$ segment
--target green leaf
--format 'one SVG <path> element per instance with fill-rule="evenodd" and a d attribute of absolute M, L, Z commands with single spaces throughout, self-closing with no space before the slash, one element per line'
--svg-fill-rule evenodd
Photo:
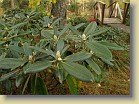
<path fill-rule="evenodd" d="M 109 49 L 103 45 L 95 41 L 91 42 L 87 42 L 86 45 L 88 48 L 98 56 L 101 58 L 112 59 L 112 55 Z"/>
<path fill-rule="evenodd" d="M 89 35 L 89 34 L 94 32 L 97 26 L 97 23 L 96 22 L 92 22 L 85 28 L 84 33 L 85 35 Z"/>
<path fill-rule="evenodd" d="M 24 42 L 23 49 L 26 56 L 32 55 L 32 50 L 28 47 L 30 46 L 29 43 L 26 42 L 25 44 Z"/>
<path fill-rule="evenodd" d="M 0 20 L 0 28 L 1 26 L 5 28 L 6 28 L 6 26 L 4 22 Z"/>
<path fill-rule="evenodd" d="M 81 34 L 75 27 L 71 26 L 70 25 L 70 29 L 74 35 L 81 35 Z"/>
<path fill-rule="evenodd" d="M 67 63 L 63 62 L 62 65 L 63 67 L 69 74 L 82 81 L 91 82 L 95 79 L 94 78 L 91 72 L 85 67 L 79 64 L 75 63 L 68 63 L 70 62 Z"/>
<path fill-rule="evenodd" d="M 13 71 L 3 75 L 0 77 L 0 81 L 3 81 L 11 77 L 19 71 L 20 70 L 16 70 L 14 71 Z"/>
<path fill-rule="evenodd" d="M 77 25 L 76 24 L 75 29 L 79 29 L 81 27 L 85 25 L 85 23 L 81 23 Z"/>
<path fill-rule="evenodd" d="M 44 16 L 46 17 L 43 17 L 43 21 L 44 19 L 43 23 L 44 27 L 47 27 L 48 25 L 49 22 L 50 24 L 50 20 L 48 16 Z"/>
<path fill-rule="evenodd" d="M 93 70 L 99 75 L 101 74 L 101 70 L 99 66 L 95 63 L 93 59 L 90 59 L 86 60 L 86 61 Z"/>
<path fill-rule="evenodd" d="M 24 92 L 27 86 L 31 75 L 27 75 L 29 76 L 25 79 L 23 85 L 22 83 L 23 87 L 22 90 L 23 88 L 22 93 L 23 95 L 24 93 Z"/>
<path fill-rule="evenodd" d="M 71 45 L 66 45 L 68 46 L 65 46 L 61 53 L 62 56 L 66 51 L 67 51 L 70 46 Z"/>
<path fill-rule="evenodd" d="M 22 31 L 18 36 L 21 36 L 26 35 L 32 33 L 32 31 L 28 31 L 30 30 L 26 31 Z"/>
<path fill-rule="evenodd" d="M 62 63 L 59 63 L 57 69 L 56 67 L 56 72 L 55 73 L 58 78 L 60 83 L 63 83 L 64 80 L 66 80 L 66 78 L 68 75 L 68 74 L 63 68 Z"/>
<path fill-rule="evenodd" d="M 36 46 L 30 46 L 30 48 L 36 50 L 40 52 L 45 53 L 54 57 L 55 57 L 55 55 L 53 51 L 47 49 L 47 50 L 42 49 Z"/>
<path fill-rule="evenodd" d="M 110 59 L 101 58 L 102 61 L 107 64 L 111 66 L 115 65 L 110 61 L 114 61 Z"/>
<path fill-rule="evenodd" d="M 64 70 L 60 68 L 56 69 L 56 73 L 55 71 L 57 77 L 58 77 L 60 83 L 63 83 L 64 79 Z"/>
<path fill-rule="evenodd" d="M 59 36 L 63 35 L 70 27 L 72 25 L 70 23 L 66 25 L 62 31 L 60 31 Z"/>
<path fill-rule="evenodd" d="M 14 69 L 16 65 L 16 68 L 24 64 L 26 61 L 21 59 L 11 58 L 3 58 L 1 59 L 0 60 L 0 69 L 10 69 L 14 67 Z"/>
<path fill-rule="evenodd" d="M 96 36 L 101 34 L 107 31 L 109 29 L 99 29 L 101 30 L 97 30 L 89 34 L 91 36 Z"/>
<path fill-rule="evenodd" d="M 59 18 L 55 20 L 52 24 L 53 27 L 58 24 L 59 24 L 60 20 L 62 20 L 62 18 Z"/>
<path fill-rule="evenodd" d="M 102 76 L 100 75 L 95 75 L 94 79 L 95 77 L 95 80 L 96 83 L 101 83 L 102 79 Z"/>
<path fill-rule="evenodd" d="M 100 41 L 99 43 L 105 46 L 109 49 L 116 50 L 125 50 L 123 48 L 115 43 L 111 43 L 107 41 Z"/>
<path fill-rule="evenodd" d="M 36 94 L 39 95 L 47 95 L 48 93 L 48 91 L 46 85 L 43 80 L 42 78 L 38 77 L 37 76 L 36 85 Z"/>
<path fill-rule="evenodd" d="M 57 43 L 57 51 L 60 51 L 60 53 L 63 49 L 64 45 L 64 41 L 63 40 L 59 40 Z"/>
<path fill-rule="evenodd" d="M 42 71 L 51 66 L 52 63 L 49 61 L 39 61 L 35 63 L 30 65 L 27 69 L 24 70 L 25 75 L 27 73 L 36 73 Z"/>
<path fill-rule="evenodd" d="M 12 88 L 12 81 L 9 79 L 8 79 L 4 81 L 2 85 L 4 89 L 5 90 L 9 92 L 11 92 Z"/>
<path fill-rule="evenodd" d="M 17 46 L 13 45 L 9 45 L 9 49 L 19 53 L 23 53 L 24 55 L 24 51 L 22 47 Z"/>
<path fill-rule="evenodd" d="M 23 74 L 20 74 L 16 79 L 16 88 L 17 86 L 18 88 L 21 83 L 24 77 Z"/>
<path fill-rule="evenodd" d="M 33 75 L 31 81 L 31 89 L 33 96 L 36 92 L 36 83 L 37 77 L 37 73 Z"/>
<path fill-rule="evenodd" d="M 66 79 L 70 92 L 72 95 L 78 95 L 78 86 L 76 81 L 72 76 L 68 75 Z"/>
<path fill-rule="evenodd" d="M 11 27 L 11 29 L 15 29 L 20 27 L 23 26 L 29 22 L 22 22 L 24 23 L 19 23 Z"/>
<path fill-rule="evenodd" d="M 92 55 L 92 54 L 87 52 L 81 51 L 83 52 L 80 52 L 70 55 L 65 58 L 66 61 L 80 61 L 85 60 L 91 57 Z"/>
<path fill-rule="evenodd" d="M 59 34 L 58 27 L 55 26 L 53 27 L 54 31 L 54 35 L 58 36 L 57 35 Z"/>
<path fill-rule="evenodd" d="M 7 42 L 5 41 L 0 41 L 0 45 L 2 45 Z"/>
<path fill-rule="evenodd" d="M 47 39 L 52 39 L 53 37 L 53 35 L 49 32 L 51 31 L 46 30 L 42 30 L 41 33 L 41 35 Z"/>

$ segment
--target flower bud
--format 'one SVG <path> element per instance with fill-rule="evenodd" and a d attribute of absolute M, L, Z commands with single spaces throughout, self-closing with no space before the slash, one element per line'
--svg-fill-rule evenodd
<path fill-rule="evenodd" d="M 56 35 L 53 36 L 54 40 L 55 41 L 59 40 L 58 39 Z"/>
<path fill-rule="evenodd" d="M 81 38 L 84 40 L 86 40 L 86 35 L 84 33 Z"/>
<path fill-rule="evenodd" d="M 7 40 L 7 37 L 4 37 L 3 40 Z"/>
<path fill-rule="evenodd" d="M 29 61 L 32 61 L 33 60 L 33 56 L 31 55 L 29 55 Z"/>
<path fill-rule="evenodd" d="M 61 61 L 62 59 L 59 51 L 57 51 L 56 56 L 56 60 Z"/>

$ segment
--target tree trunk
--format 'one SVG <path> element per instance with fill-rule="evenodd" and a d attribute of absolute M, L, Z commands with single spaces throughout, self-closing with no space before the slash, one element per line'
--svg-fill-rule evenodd
<path fill-rule="evenodd" d="M 11 8 L 14 9 L 15 9 L 15 1 L 13 0 L 11 0 Z"/>
<path fill-rule="evenodd" d="M 52 4 L 51 15 L 52 15 L 57 18 L 63 18 L 63 19 L 60 24 L 64 24 L 65 23 L 66 15 L 66 5 L 65 0 L 56 0 L 56 3 L 54 4 Z"/>

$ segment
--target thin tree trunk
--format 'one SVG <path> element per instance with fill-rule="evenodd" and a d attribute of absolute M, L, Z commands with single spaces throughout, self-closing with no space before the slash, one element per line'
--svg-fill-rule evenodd
<path fill-rule="evenodd" d="M 14 9 L 15 9 L 15 1 L 13 0 L 11 0 L 11 8 Z"/>
<path fill-rule="evenodd" d="M 52 4 L 51 15 L 52 15 L 57 18 L 63 18 L 62 22 L 59 24 L 64 24 L 65 23 L 66 15 L 66 4 L 64 0 L 57 0 L 55 4 Z"/>

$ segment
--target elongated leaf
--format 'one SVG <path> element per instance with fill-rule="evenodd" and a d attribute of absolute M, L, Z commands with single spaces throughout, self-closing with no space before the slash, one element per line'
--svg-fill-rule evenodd
<path fill-rule="evenodd" d="M 42 71 L 51 66 L 52 63 L 49 61 L 41 61 L 37 62 L 33 64 L 31 64 L 25 71 L 24 69 L 24 73 L 36 73 Z"/>
<path fill-rule="evenodd" d="M 52 24 L 53 27 L 58 24 L 59 24 L 60 20 L 62 20 L 62 18 L 59 18 L 55 20 Z"/>
<path fill-rule="evenodd" d="M 60 31 L 59 36 L 63 35 L 70 27 L 72 25 L 70 23 L 66 25 L 62 31 Z"/>
<path fill-rule="evenodd" d="M 89 35 L 89 34 L 94 32 L 97 26 L 97 23 L 96 22 L 92 22 L 85 28 L 84 33 L 85 35 Z"/>
<path fill-rule="evenodd" d="M 52 39 L 53 35 L 49 32 L 51 31 L 46 30 L 42 30 L 41 33 L 41 35 L 47 39 Z"/>
<path fill-rule="evenodd" d="M 36 94 L 39 95 L 47 95 L 48 93 L 47 87 L 46 86 L 42 78 L 38 77 L 37 76 L 36 85 Z"/>
<path fill-rule="evenodd" d="M 24 23 L 20 23 L 15 25 L 11 27 L 11 29 L 15 29 L 19 27 L 23 26 L 29 22 L 22 22 Z"/>
<path fill-rule="evenodd" d="M 21 36 L 26 35 L 32 33 L 32 31 L 25 31 L 21 33 L 17 36 Z"/>
<path fill-rule="evenodd" d="M 70 46 L 71 45 L 66 45 L 68 46 L 65 46 L 61 53 L 62 56 L 66 51 L 67 51 Z"/>
<path fill-rule="evenodd" d="M 31 90 L 33 95 L 36 94 L 36 84 L 37 78 L 37 74 L 38 73 L 34 74 L 31 80 Z"/>
<path fill-rule="evenodd" d="M 99 43 L 105 46 L 109 49 L 116 50 L 125 50 L 123 48 L 115 43 L 111 43 L 107 41 L 100 41 Z"/>
<path fill-rule="evenodd" d="M 2 86 L 4 87 L 5 90 L 9 92 L 12 90 L 12 81 L 10 79 L 8 79 L 3 82 Z M 3 86 L 4 85 L 4 86 Z"/>
<path fill-rule="evenodd" d="M 11 72 L 10 72 L 1 76 L 0 79 L 0 81 L 3 81 L 11 77 L 20 70 L 16 70 Z"/>
<path fill-rule="evenodd" d="M 108 48 L 101 44 L 95 41 L 91 42 L 87 42 L 86 45 L 90 50 L 94 52 L 97 56 L 108 59 L 112 59 L 112 55 Z"/>
<path fill-rule="evenodd" d="M 54 30 L 47 30 L 50 34 L 55 35 L 54 32 Z"/>
<path fill-rule="evenodd" d="M 91 36 L 96 36 L 106 32 L 108 29 L 99 29 L 101 30 L 93 31 L 95 32 L 88 34 Z"/>
<path fill-rule="evenodd" d="M 19 53 L 23 53 L 24 55 L 24 51 L 22 47 L 20 47 L 13 45 L 9 45 L 9 49 Z"/>
<path fill-rule="evenodd" d="M 30 56 L 28 55 L 32 55 L 32 50 L 28 47 L 30 46 L 29 43 L 26 42 L 23 46 L 23 48 L 25 55 Z"/>
<path fill-rule="evenodd" d="M 16 79 L 16 87 L 20 87 L 19 86 L 21 83 L 24 77 L 21 73 Z"/>
<path fill-rule="evenodd" d="M 75 29 L 79 29 L 81 27 L 85 25 L 85 23 L 81 23 L 77 25 L 76 24 Z"/>
<path fill-rule="evenodd" d="M 34 50 L 36 50 L 40 52 L 48 54 L 47 53 L 47 51 L 43 49 L 39 48 L 41 47 L 33 46 L 28 47 Z"/>
<path fill-rule="evenodd" d="M 68 77 L 68 73 L 63 69 L 62 63 L 59 63 L 57 68 L 56 71 L 56 75 L 59 79 L 59 82 L 62 83 L 63 83 L 64 80 L 65 82 L 67 75 Z"/>
<path fill-rule="evenodd" d="M 66 79 L 70 92 L 72 95 L 78 95 L 78 88 L 76 80 L 71 76 L 69 74 Z"/>
<path fill-rule="evenodd" d="M 94 59 L 90 59 L 86 60 L 86 61 L 93 70 L 99 75 L 101 74 L 101 70 L 99 66 L 92 60 Z"/>
<path fill-rule="evenodd" d="M 36 50 L 40 52 L 45 53 L 54 57 L 55 57 L 55 55 L 53 51 L 47 49 L 47 50 L 42 49 L 36 46 L 30 46 L 30 48 Z"/>
<path fill-rule="evenodd" d="M 83 81 L 90 82 L 94 80 L 94 78 L 91 72 L 85 67 L 79 64 L 75 63 L 68 63 L 70 62 L 67 63 L 63 62 L 62 65 L 65 70 L 71 75 L 78 79 Z"/>
<path fill-rule="evenodd" d="M 4 59 L 0 59 L 0 69 L 10 69 L 16 66 L 17 67 L 22 65 L 27 61 L 21 60 L 23 59 L 10 58 L 2 58 Z"/>
<path fill-rule="evenodd" d="M 87 52 L 81 51 L 83 52 L 80 52 L 70 55 L 65 58 L 67 61 L 80 61 L 85 60 L 91 57 L 92 55 L 92 54 Z"/>
<path fill-rule="evenodd" d="M 43 20 L 43 24 L 46 28 L 48 25 L 49 22 L 50 24 L 50 20 L 48 16 L 47 16 L 43 17 L 44 22 Z"/>
<path fill-rule="evenodd" d="M 57 51 L 60 51 L 61 52 L 64 47 L 64 41 L 63 40 L 59 40 L 57 43 Z"/>
<path fill-rule="evenodd" d="M 96 83 L 100 83 L 102 80 L 103 79 L 101 75 L 96 75 L 95 77 L 95 81 Z"/>
<path fill-rule="evenodd" d="M 58 77 L 60 83 L 63 83 L 64 79 L 64 70 L 59 68 L 60 69 L 56 69 L 56 73 L 55 71 L 57 77 Z"/>
<path fill-rule="evenodd" d="M 58 29 L 55 25 L 53 28 L 54 30 L 54 34 L 57 36 L 59 33 Z"/>
<path fill-rule="evenodd" d="M 5 41 L 0 41 L 0 45 L 2 45 L 7 42 Z"/>
<path fill-rule="evenodd" d="M 70 30 L 71 30 L 73 34 L 77 35 L 81 35 L 81 34 L 75 27 L 71 26 L 70 25 Z"/>
<path fill-rule="evenodd" d="M 6 26 L 4 22 L 0 20 L 0 28 L 1 26 L 5 28 L 6 28 Z"/>
<path fill-rule="evenodd" d="M 22 89 L 22 94 L 24 94 L 24 92 L 27 86 L 31 75 L 27 75 L 29 76 L 24 80 L 24 84 L 22 84 L 23 86 L 22 85 L 23 89 L 22 87 L 23 91 Z"/>
<path fill-rule="evenodd" d="M 110 61 L 114 61 L 110 59 L 101 58 L 102 61 L 107 64 L 111 66 L 115 65 Z"/>

